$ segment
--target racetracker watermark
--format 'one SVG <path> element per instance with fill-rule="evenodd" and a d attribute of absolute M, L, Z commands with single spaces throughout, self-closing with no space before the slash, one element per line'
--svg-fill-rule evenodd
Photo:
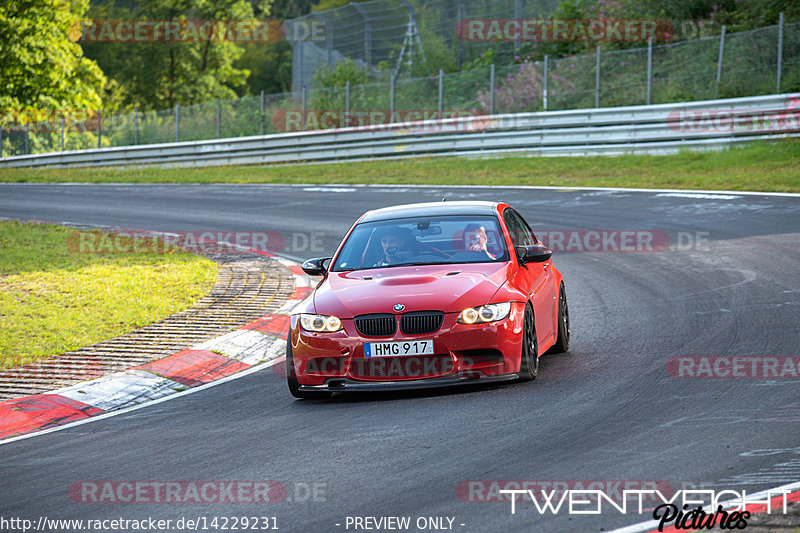
<path fill-rule="evenodd" d="M 68 489 L 69 498 L 77 504 L 228 504 L 253 503 L 257 504 L 291 502 L 327 502 L 327 482 L 301 482 L 285 483 L 277 481 L 255 480 L 224 481 L 220 480 L 176 481 L 143 481 L 139 480 L 117 481 L 86 480 L 73 482 Z"/>
<path fill-rule="evenodd" d="M 689 251 L 709 251 L 709 232 L 677 232 L 673 239 L 666 232 L 659 230 L 609 230 L 598 229 L 594 230 L 535 230 L 536 237 L 546 246 L 556 253 L 569 252 L 596 252 L 611 253 L 644 252 L 644 253 L 674 251 L 684 252 Z"/>
<path fill-rule="evenodd" d="M 85 20 L 74 24 L 69 33 L 72 39 L 81 43 L 110 42 L 130 43 L 135 42 L 276 42 L 284 39 L 285 33 L 280 20 L 183 20 Z"/>
<path fill-rule="evenodd" d="M 301 370 L 308 375 L 324 377 L 341 377 L 345 375 L 352 375 L 362 378 L 419 378 L 443 375 L 451 372 L 454 368 L 452 359 L 448 356 L 436 355 L 427 356 L 396 356 L 361 358 L 351 358 L 347 356 L 310 358 L 302 363 Z M 285 378 L 287 370 L 285 362 L 271 366 L 273 374 L 280 378 Z M 478 358 L 461 357 L 461 366 L 467 369 L 484 361 Z"/>
<path fill-rule="evenodd" d="M 738 132 L 793 133 L 800 132 L 800 98 L 794 97 L 787 102 L 787 108 L 775 110 L 758 110 L 734 111 L 726 109 L 676 110 L 669 113 L 667 117 L 667 126 L 671 131 L 681 133 L 721 132 L 728 133 Z"/>
<path fill-rule="evenodd" d="M 82 359 L 74 359 L 67 357 L 57 359 L 57 369 L 58 375 L 67 378 L 76 382 L 97 378 L 115 371 L 113 367 L 105 361 L 100 358 Z M 54 362 L 45 360 L 33 363 L 26 364 L 21 368 L 10 368 L 0 372 L 0 380 L 5 379 L 30 379 L 31 375 L 30 370 L 33 368 L 41 369 L 46 372 L 51 371 Z"/>
<path fill-rule="evenodd" d="M 67 247 L 74 253 L 168 253 L 180 251 L 215 254 L 240 253 L 246 250 L 258 252 L 277 253 L 319 253 L 324 251 L 323 241 L 325 234 L 321 232 L 299 232 L 283 233 L 272 231 L 235 231 L 227 232 L 217 231 L 153 232 L 141 230 L 117 231 L 112 233 L 95 230 L 76 230 L 67 235 Z"/>
<path fill-rule="evenodd" d="M 670 246 L 670 238 L 667 233 L 657 230 L 545 230 L 535 232 L 538 239 L 554 252 L 662 252 L 668 250 Z"/>
<path fill-rule="evenodd" d="M 162 503 L 169 504 L 206 503 L 277 503 L 285 500 L 287 490 L 285 484 L 275 481 L 79 481 L 71 484 L 68 490 L 72 502 L 85 504 L 104 503 Z"/>
<path fill-rule="evenodd" d="M 677 356 L 669 359 L 666 364 L 666 373 L 673 378 L 728 379 L 800 379 L 800 356 Z"/>
<path fill-rule="evenodd" d="M 463 41 L 570 42 L 646 42 L 651 39 L 655 41 L 667 41 L 675 32 L 673 24 L 667 20 L 644 19 L 464 19 L 456 28 L 457 36 Z"/>
<path fill-rule="evenodd" d="M 436 110 L 365 110 L 353 111 L 331 110 L 313 110 L 279 110 L 273 116 L 273 125 L 279 132 L 288 132 L 340 128 L 355 128 L 359 130 L 378 131 L 389 129 L 407 129 L 422 132 L 470 132 L 483 131 L 490 126 L 491 120 L 480 115 L 461 110 L 445 110 L 440 113 Z"/>
<path fill-rule="evenodd" d="M 0 123 L 4 132 L 19 132 L 42 133 L 59 132 L 63 126 L 65 131 L 76 132 L 96 132 L 101 128 L 102 116 L 100 112 L 92 110 L 59 109 L 55 110 L 35 109 L 23 109 L 17 110 L 7 109 L 0 111 Z"/>

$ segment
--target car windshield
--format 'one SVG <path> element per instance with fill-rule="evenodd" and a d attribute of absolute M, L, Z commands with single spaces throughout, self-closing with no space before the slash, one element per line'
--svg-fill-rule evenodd
<path fill-rule="evenodd" d="M 452 215 L 435 217 L 417 217 L 362 223 L 357 225 L 344 244 L 332 270 L 343 271 L 413 265 L 497 262 L 508 261 L 508 252 L 496 217 L 472 215 Z"/>

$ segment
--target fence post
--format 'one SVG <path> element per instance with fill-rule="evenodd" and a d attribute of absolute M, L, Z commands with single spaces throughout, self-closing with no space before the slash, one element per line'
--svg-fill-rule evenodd
<path fill-rule="evenodd" d="M 444 70 L 440 69 L 438 79 L 438 116 L 440 120 L 443 112 L 443 71 Z"/>
<path fill-rule="evenodd" d="M 265 96 L 263 88 L 260 95 L 260 115 L 261 113 L 260 131 L 261 135 L 264 135 L 265 110 Z"/>
<path fill-rule="evenodd" d="M 493 62 L 490 67 L 490 115 L 494 115 L 495 107 L 495 65 Z"/>
<path fill-rule="evenodd" d="M 722 65 L 724 50 L 726 30 L 726 26 L 723 24 L 720 39 L 720 43 L 718 61 L 716 79 L 716 90 L 715 97 L 719 98 L 719 90 L 721 79 L 722 69 Z"/>
<path fill-rule="evenodd" d="M 601 52 L 601 48 L 598 43 L 596 50 L 596 62 L 595 97 L 595 107 L 598 108 L 600 107 L 600 70 Z"/>
<path fill-rule="evenodd" d="M 392 73 L 390 79 L 390 112 L 389 123 L 393 123 L 395 102 L 395 75 L 396 74 Z"/>
<path fill-rule="evenodd" d="M 179 142 L 180 117 L 180 112 L 179 103 L 176 103 L 175 108 L 175 128 L 176 126 L 175 135 L 175 142 Z"/>
<path fill-rule="evenodd" d="M 543 89 L 543 107 L 546 112 L 548 108 L 548 88 L 549 66 L 549 55 L 545 54 L 544 58 Z"/>
<path fill-rule="evenodd" d="M 332 31 L 329 27 L 327 22 L 325 23 L 326 29 L 326 34 L 327 60 L 327 64 L 329 68 L 333 68 L 332 62 L 333 64 L 333 45 L 332 41 L 333 39 L 333 35 Z"/>
<path fill-rule="evenodd" d="M 25 135 L 25 155 L 28 155 L 29 149 L 29 122 L 26 122 Z"/>
<path fill-rule="evenodd" d="M 515 0 L 514 11 L 514 17 L 517 21 L 520 32 L 520 38 L 522 32 L 521 25 L 521 21 L 522 15 L 521 11 L 522 7 L 521 4 L 521 0 Z M 514 50 L 518 51 L 520 47 L 520 43 L 521 39 L 519 38 L 514 40 Z"/>
<path fill-rule="evenodd" d="M 219 97 L 217 99 L 216 127 L 217 131 L 216 131 L 218 140 L 220 137 L 221 139 L 221 101 Z"/>
<path fill-rule="evenodd" d="M 371 65 L 371 40 L 372 42 L 371 33 L 371 21 L 367 12 L 357 3 L 350 3 L 348 5 L 354 8 L 361 16 L 364 22 L 363 30 L 364 34 L 364 55 L 366 65 Z"/>
<path fill-rule="evenodd" d="M 459 69 L 461 68 L 464 61 L 463 34 L 463 22 L 466 18 L 464 2 L 459 0 L 457 7 L 457 15 L 458 21 L 457 26 L 459 34 L 458 37 L 457 54 L 457 58 Z"/>
<path fill-rule="evenodd" d="M 3 132 L 3 127 L 4 127 L 1 123 L 0 125 L 0 158 L 2 158 L 2 150 Z"/>
<path fill-rule="evenodd" d="M 305 131 L 306 121 L 306 86 L 303 84 L 301 94 L 301 114 L 302 120 L 301 124 L 302 126 L 301 130 Z M 349 87 L 349 80 L 348 85 Z"/>
<path fill-rule="evenodd" d="M 99 149 L 101 148 L 102 130 L 102 112 L 98 111 L 97 130 L 97 148 Z"/>
<path fill-rule="evenodd" d="M 784 26 L 784 14 L 782 11 L 779 15 L 779 27 L 778 40 L 777 63 L 777 72 L 776 89 L 776 93 L 780 93 L 781 89 L 782 67 L 782 50 L 783 46 Z"/>
<path fill-rule="evenodd" d="M 350 89 L 351 85 L 349 79 L 346 83 L 346 95 L 345 110 L 346 120 L 350 120 L 346 117 L 349 115 L 350 107 Z"/>
<path fill-rule="evenodd" d="M 63 117 L 62 116 L 60 121 L 61 131 L 61 152 L 65 151 L 64 150 L 65 144 L 65 121 Z"/>
<path fill-rule="evenodd" d="M 138 106 L 134 108 L 134 145 L 138 145 L 139 127 L 138 110 Z"/>
<path fill-rule="evenodd" d="M 647 70 L 647 79 L 646 100 L 646 104 L 649 105 L 651 104 L 651 93 L 652 71 L 652 61 L 653 47 L 652 36 L 648 40 Z"/>

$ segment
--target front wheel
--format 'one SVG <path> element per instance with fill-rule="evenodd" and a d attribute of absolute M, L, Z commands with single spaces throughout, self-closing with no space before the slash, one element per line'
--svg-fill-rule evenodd
<path fill-rule="evenodd" d="M 539 365 L 538 343 L 537 342 L 534 318 L 533 312 L 530 306 L 526 306 L 524 319 L 523 338 L 520 369 L 518 374 L 520 381 L 530 381 L 536 379 L 538 373 Z"/>
<path fill-rule="evenodd" d="M 559 297 L 558 330 L 557 338 L 555 343 L 547 353 L 561 353 L 565 352 L 569 349 L 570 339 L 570 329 L 569 312 L 564 285 L 562 283 L 560 288 Z"/>
<path fill-rule="evenodd" d="M 308 391 L 300 390 L 300 385 L 297 379 L 293 361 L 291 340 L 291 331 L 287 340 L 286 357 L 286 370 L 287 382 L 290 393 L 296 398 L 305 399 L 322 399 L 330 397 L 332 393 L 325 391 Z"/>

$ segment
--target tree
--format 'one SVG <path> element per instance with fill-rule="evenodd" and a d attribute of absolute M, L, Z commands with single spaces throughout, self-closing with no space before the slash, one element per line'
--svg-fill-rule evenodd
<path fill-rule="evenodd" d="M 320 0 L 317 4 L 312 7 L 312 11 L 316 12 L 321 11 L 338 8 L 346 5 L 351 3 L 351 2 L 355 3 L 367 1 L 368 0 Z"/>
<path fill-rule="evenodd" d="M 1 120 L 5 123 L 24 121 L 26 113 L 31 121 L 43 119 L 41 111 L 57 111 L 61 113 L 83 112 L 100 108 L 102 91 L 106 81 L 102 71 L 95 62 L 84 56 L 80 45 L 74 42 L 74 30 L 88 8 L 88 0 L 4 0 L 0 5 L 0 109 L 5 116 Z M 52 113 L 45 113 L 45 119 L 55 118 Z"/>
<path fill-rule="evenodd" d="M 122 105 L 127 108 L 136 105 L 145 110 L 172 108 L 176 103 L 191 104 L 236 97 L 235 89 L 243 86 L 250 73 L 246 68 L 236 68 L 236 61 L 242 56 L 244 48 L 241 43 L 212 36 L 203 40 L 182 39 L 163 42 L 107 42 L 85 43 L 87 55 L 94 57 L 107 74 L 124 87 L 125 93 L 122 97 Z M 140 0 L 133 10 L 113 6 L 113 1 L 98 6 L 91 12 L 94 19 L 119 19 L 161 21 L 190 20 L 233 21 L 255 20 L 254 4 L 260 14 L 268 14 L 271 0 L 260 0 L 253 2 L 246 0 Z"/>
<path fill-rule="evenodd" d="M 244 44 L 244 53 L 233 66 L 248 70 L 250 74 L 245 85 L 236 90 L 240 95 L 251 94 L 258 94 L 263 90 L 267 94 L 271 94 L 287 92 L 292 90 L 292 59 L 293 49 L 287 40 L 283 39 L 276 42 L 263 43 L 259 42 Z M 288 19 L 298 18 L 311 12 L 312 0 L 275 0 L 270 7 L 269 15 L 272 19 L 282 23 Z M 256 10 L 256 16 L 261 17 Z"/>

